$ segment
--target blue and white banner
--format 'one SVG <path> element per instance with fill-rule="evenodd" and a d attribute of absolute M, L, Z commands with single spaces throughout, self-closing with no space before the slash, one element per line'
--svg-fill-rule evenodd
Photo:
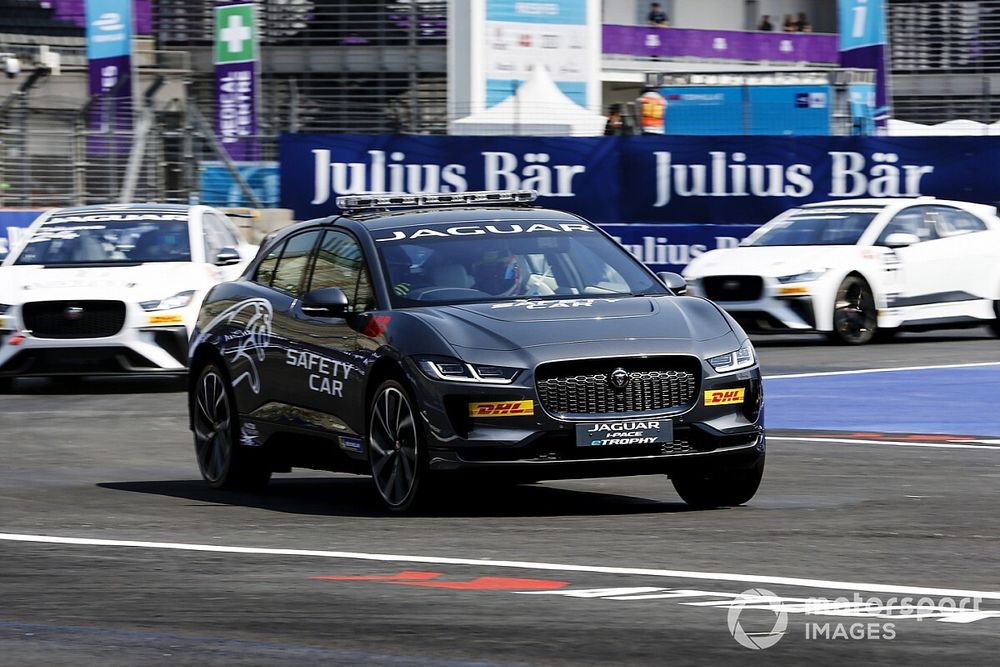
<path fill-rule="evenodd" d="M 89 75 L 89 94 L 95 103 L 90 105 L 88 127 L 92 132 L 109 133 L 113 135 L 114 131 L 130 132 L 133 125 L 133 82 L 131 57 L 133 24 L 131 0 L 86 0 L 86 46 Z M 131 141 L 127 136 L 119 139 L 91 136 L 88 141 L 88 152 L 100 154 L 108 152 L 123 153 L 130 151 Z"/>
<path fill-rule="evenodd" d="M 788 208 L 809 202 L 860 197 L 901 197 L 930 196 L 994 204 L 1000 197 L 993 171 L 982 166 L 1000 163 L 1000 137 L 628 137 L 574 138 L 317 135 L 283 135 L 280 147 L 282 207 L 293 209 L 299 220 L 336 214 L 336 196 L 377 192 L 459 192 L 469 190 L 530 188 L 539 191 L 541 206 L 575 212 L 597 223 L 760 224 Z"/>
<path fill-rule="evenodd" d="M 512 95 L 535 67 L 546 66 L 557 87 L 580 106 L 598 110 L 600 85 L 593 67 L 600 55 L 600 4 L 592 0 L 547 0 L 543 2 L 526 2 L 519 0 L 485 0 L 485 15 L 481 42 L 485 83 L 485 102 L 488 109 Z"/>
<path fill-rule="evenodd" d="M 840 47 L 840 66 L 848 68 L 872 69 L 876 71 L 875 118 L 883 125 L 888 116 L 887 63 L 887 36 L 885 6 L 885 0 L 838 0 Z"/>

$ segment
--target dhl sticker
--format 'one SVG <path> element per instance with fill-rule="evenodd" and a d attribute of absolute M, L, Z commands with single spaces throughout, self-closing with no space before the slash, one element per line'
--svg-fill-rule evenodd
<path fill-rule="evenodd" d="M 744 398 L 745 388 L 713 390 L 705 391 L 704 398 L 704 402 L 706 406 L 713 405 L 739 404 L 744 402 Z"/>
<path fill-rule="evenodd" d="M 533 400 L 523 400 L 519 401 L 489 402 L 469 403 L 469 416 L 474 417 L 530 416 L 534 414 Z"/>
<path fill-rule="evenodd" d="M 150 315 L 148 318 L 148 324 L 152 325 L 169 324 L 179 324 L 183 323 L 182 315 L 177 314 L 162 314 L 158 315 Z"/>

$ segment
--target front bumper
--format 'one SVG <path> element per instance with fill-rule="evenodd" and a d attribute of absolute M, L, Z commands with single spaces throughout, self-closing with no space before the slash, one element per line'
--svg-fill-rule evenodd
<path fill-rule="evenodd" d="M 780 283 L 775 278 L 763 277 L 761 290 L 756 298 L 746 299 L 741 296 L 730 298 L 724 294 L 705 289 L 704 278 L 689 280 L 688 294 L 711 299 L 733 317 L 747 333 L 809 333 L 825 329 L 823 319 L 827 290 L 822 289 L 822 280 L 796 283 Z"/>
<path fill-rule="evenodd" d="M 189 307 L 172 311 L 146 312 L 137 304 L 126 304 L 125 322 L 117 332 L 99 337 L 60 337 L 50 331 L 41 336 L 25 327 L 20 307 L 14 305 L 0 320 L 0 376 L 15 377 L 69 375 L 90 375 L 140 373 L 182 374 L 186 372 L 188 340 L 197 309 Z"/>
<path fill-rule="evenodd" d="M 540 400 L 530 370 L 510 385 L 486 385 L 430 380 L 414 369 L 413 379 L 424 422 L 431 470 L 444 472 L 457 471 L 498 475 L 527 479 L 553 479 L 671 473 L 682 468 L 751 466 L 763 453 L 765 445 L 762 412 L 762 390 L 759 369 L 755 368 L 724 375 L 705 372 L 699 380 L 693 402 L 675 409 L 643 413 L 608 413 L 566 416 L 549 413 Z M 627 420 L 670 421 L 673 442 L 629 445 L 584 446 L 577 443 L 577 425 Z M 533 414 L 479 417 L 469 416 L 469 404 L 487 402 L 517 405 L 529 401 L 534 405 Z M 709 406 L 708 394 L 742 389 L 741 402 Z"/>

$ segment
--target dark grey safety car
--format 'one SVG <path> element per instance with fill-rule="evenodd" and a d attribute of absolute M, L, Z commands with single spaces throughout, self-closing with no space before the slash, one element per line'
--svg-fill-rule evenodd
<path fill-rule="evenodd" d="M 759 486 L 765 460 L 761 380 L 754 349 L 741 327 L 709 300 L 683 296 L 684 282 L 677 274 L 653 274 L 600 229 L 575 215 L 532 207 L 533 191 L 404 196 L 376 195 L 339 198 L 342 215 L 291 225 L 266 242 L 240 279 L 215 286 L 204 300 L 191 342 L 190 419 L 202 476 L 214 487 L 260 487 L 275 473 L 302 467 L 370 474 L 383 503 L 395 510 L 409 509 L 444 473 L 483 474 L 518 481 L 662 473 L 670 476 L 682 499 L 696 506 L 738 505 L 751 499 Z"/>

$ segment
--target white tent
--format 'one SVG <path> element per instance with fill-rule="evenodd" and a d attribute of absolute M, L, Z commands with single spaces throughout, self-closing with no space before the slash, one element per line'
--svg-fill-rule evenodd
<path fill-rule="evenodd" d="M 1000 134 L 1000 122 L 987 125 L 977 121 L 959 119 L 948 121 L 934 125 L 927 125 L 894 119 L 890 119 L 887 124 L 887 132 L 889 136 L 983 136 Z"/>
<path fill-rule="evenodd" d="M 536 136 L 595 136 L 603 134 L 606 118 L 577 105 L 556 86 L 545 67 L 536 67 L 527 80 L 521 84 L 513 95 L 491 108 L 451 122 L 448 131 L 453 135 L 513 135 Z"/>

